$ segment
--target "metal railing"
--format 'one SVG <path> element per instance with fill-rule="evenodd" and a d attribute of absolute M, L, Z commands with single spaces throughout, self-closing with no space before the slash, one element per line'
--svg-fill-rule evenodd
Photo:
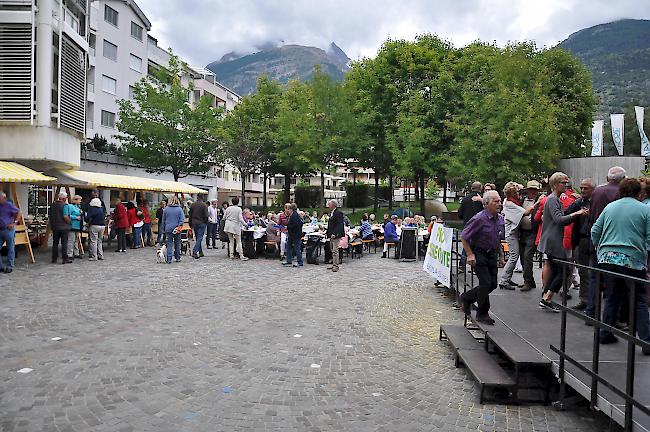
<path fill-rule="evenodd" d="M 598 401 L 598 385 L 602 384 L 625 401 L 624 424 L 624 431 L 633 431 L 633 407 L 650 417 L 650 409 L 634 398 L 635 356 L 636 345 L 650 351 L 650 343 L 643 341 L 635 336 L 637 323 L 635 289 L 645 289 L 647 280 L 593 267 L 582 265 L 569 261 L 556 259 L 555 261 L 563 266 L 563 283 L 562 290 L 564 294 L 560 304 L 554 303 L 561 309 L 561 328 L 560 349 L 552 345 L 550 347 L 559 357 L 559 375 L 560 385 L 559 404 L 563 404 L 566 393 L 566 361 L 591 378 L 590 408 L 595 409 Z M 628 293 L 628 306 L 629 310 L 628 321 L 628 333 L 605 323 L 601 319 L 601 279 L 602 275 L 623 279 Z M 600 330 L 606 330 L 627 341 L 626 374 L 625 389 L 620 388 L 599 373 L 600 345 Z M 567 306 L 567 295 L 569 287 L 567 273 L 573 267 L 585 269 L 596 274 L 592 281 L 596 290 L 594 308 L 595 315 L 593 318 L 573 310 Z M 566 352 L 567 320 L 568 314 L 594 327 L 591 369 L 585 366 Z"/>

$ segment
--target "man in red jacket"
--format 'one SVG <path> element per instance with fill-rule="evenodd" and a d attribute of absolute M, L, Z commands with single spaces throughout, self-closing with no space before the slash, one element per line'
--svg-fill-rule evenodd
<path fill-rule="evenodd" d="M 129 222 L 126 207 L 121 202 L 119 198 L 115 198 L 113 202 L 115 209 L 113 213 L 113 222 L 117 237 L 118 243 L 118 247 L 116 252 L 126 252 L 126 230 L 129 226 Z"/>

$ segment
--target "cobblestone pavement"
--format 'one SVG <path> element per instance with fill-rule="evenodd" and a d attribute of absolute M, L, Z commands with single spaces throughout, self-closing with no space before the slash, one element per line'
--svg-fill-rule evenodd
<path fill-rule="evenodd" d="M 417 263 L 401 263 L 366 254 L 361 260 L 346 260 L 339 273 L 326 272 L 325 265 L 283 269 L 277 261 L 262 259 L 243 262 L 226 260 L 224 250 L 207 250 L 204 259 L 157 265 L 153 248 L 120 254 L 108 251 L 103 262 L 78 262 L 68 265 L 50 265 L 45 255 L 39 256 L 40 264 L 26 266 L 22 261 L 12 275 L 0 274 L 0 429 L 4 431 L 235 431 L 262 430 L 293 431 L 454 431 L 458 430 L 501 431 L 607 431 L 607 420 L 584 411 L 559 412 L 544 406 L 479 405 L 477 388 L 464 369 L 454 369 L 450 348 L 438 340 L 439 323 L 460 320 L 461 314 L 452 310 Z"/>

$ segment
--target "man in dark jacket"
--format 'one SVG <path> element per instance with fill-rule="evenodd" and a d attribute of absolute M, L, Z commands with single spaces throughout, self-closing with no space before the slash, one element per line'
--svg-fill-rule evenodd
<path fill-rule="evenodd" d="M 68 258 L 67 245 L 68 236 L 71 229 L 71 220 L 67 205 L 67 192 L 60 192 L 58 195 L 58 200 L 51 205 L 49 213 L 49 222 L 53 237 L 52 254 L 52 263 L 56 263 L 58 259 L 58 245 L 60 241 L 61 246 L 62 264 L 72 263 L 72 260 Z"/>
<path fill-rule="evenodd" d="M 576 218 L 573 223 L 571 238 L 571 243 L 573 250 L 573 256 L 576 260 L 578 264 L 589 266 L 592 247 L 590 235 L 591 235 L 588 221 L 589 215 L 583 215 Z M 590 209 L 591 200 L 591 196 L 594 190 L 594 184 L 591 178 L 586 178 L 581 181 L 580 186 L 581 197 L 575 201 L 565 210 L 565 214 L 570 214 L 576 212 L 582 208 Z M 571 308 L 575 310 L 583 310 L 587 307 L 590 284 L 590 277 L 589 272 L 585 269 L 579 268 L 580 281 L 579 296 L 580 302 Z"/>
<path fill-rule="evenodd" d="M 194 246 L 192 255 L 196 260 L 204 256 L 202 249 L 202 242 L 206 229 L 208 221 L 208 210 L 206 205 L 201 197 L 198 197 L 196 201 L 191 205 L 189 213 L 189 222 L 190 226 L 194 232 L 196 242 Z"/>
<path fill-rule="evenodd" d="M 339 248 L 341 240 L 345 235 L 344 220 L 344 214 L 338 209 L 336 200 L 330 200 L 328 203 L 328 207 L 331 212 L 328 222 L 328 227 L 326 232 L 326 236 L 330 241 L 330 245 L 332 253 L 332 265 L 327 267 L 336 273 L 339 269 Z"/>
<path fill-rule="evenodd" d="M 471 188 L 471 192 L 462 199 L 458 212 L 458 216 L 463 222 L 465 224 L 475 215 L 483 210 L 483 204 L 481 194 L 482 184 L 477 181 L 472 183 Z"/>
<path fill-rule="evenodd" d="M 297 204 L 293 203 L 288 206 L 288 209 L 287 239 L 286 252 L 286 261 L 281 264 L 284 266 L 291 266 L 296 267 L 303 266 L 302 252 L 301 247 L 301 239 L 303 222 L 298 212 Z M 294 254 L 297 259 L 297 263 L 292 263 L 292 261 Z"/>

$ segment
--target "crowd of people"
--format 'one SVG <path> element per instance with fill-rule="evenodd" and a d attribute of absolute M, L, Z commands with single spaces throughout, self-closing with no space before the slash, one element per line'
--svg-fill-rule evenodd
<path fill-rule="evenodd" d="M 578 302 L 571 307 L 592 318 L 596 316 L 597 296 L 604 295 L 603 321 L 613 327 L 624 328 L 628 322 L 628 298 L 633 297 L 636 310 L 636 330 L 640 339 L 650 343 L 650 321 L 648 311 L 648 283 L 626 281 L 625 276 L 648 280 L 650 240 L 650 178 L 628 178 L 622 167 L 611 167 L 608 172 L 606 184 L 596 187 L 593 178 L 580 179 L 579 191 L 574 191 L 569 176 L 559 171 L 548 178 L 548 193 L 542 193 L 542 185 L 533 179 L 524 186 L 511 181 L 504 186 L 503 199 L 491 184 L 485 190 L 479 182 L 471 184 L 471 192 L 463 197 L 458 214 L 466 224 L 460 235 L 467 264 L 473 266 L 478 279 L 478 285 L 460 296 L 460 305 L 467 315 L 476 302 L 476 321 L 490 325 L 495 323 L 489 313 L 490 307 L 489 294 L 496 289 L 529 291 L 537 288 L 533 272 L 533 260 L 536 252 L 541 253 L 544 261 L 541 277 L 542 288 L 539 300 L 539 308 L 553 313 L 561 311 L 554 299 L 564 285 L 578 287 Z M 604 344 L 617 342 L 617 337 L 606 329 L 600 332 L 600 342 Z M 514 270 L 520 263 L 523 274 L 523 285 L 513 281 Z M 587 267 L 595 267 L 606 271 L 599 277 Z M 507 244 L 508 260 L 504 259 L 503 241 Z M 499 280 L 498 266 L 504 267 Z M 643 349 L 643 354 L 650 355 L 650 350 Z"/>

